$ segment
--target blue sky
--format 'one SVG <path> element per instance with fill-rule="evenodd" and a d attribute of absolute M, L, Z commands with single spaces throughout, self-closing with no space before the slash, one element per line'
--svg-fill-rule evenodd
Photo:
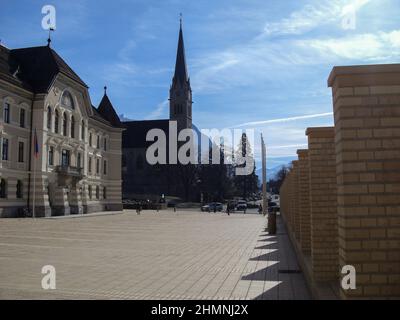
<path fill-rule="evenodd" d="M 396 0 L 217 0 L 131 0 L 94 0 L 70 1 L 2 0 L 0 14 L 0 40 L 10 48 L 45 45 L 48 33 L 41 28 L 42 5 L 53 4 L 57 11 L 57 28 L 53 36 L 52 46 L 89 85 L 93 105 L 99 105 L 105 83 L 109 88 L 108 93 L 119 114 L 134 119 L 168 118 L 167 98 L 174 67 L 179 25 L 179 13 L 183 12 L 185 45 L 194 98 L 193 115 L 195 124 L 200 128 L 220 128 L 229 127 L 254 128 L 264 133 L 269 155 L 269 165 L 277 164 L 281 158 L 295 155 L 296 150 L 306 146 L 305 127 L 333 125 L 331 93 L 327 85 L 327 78 L 333 66 L 398 62 L 400 54 L 400 2 Z M 355 28 L 343 28 L 343 20 L 351 7 L 355 13 Z"/>

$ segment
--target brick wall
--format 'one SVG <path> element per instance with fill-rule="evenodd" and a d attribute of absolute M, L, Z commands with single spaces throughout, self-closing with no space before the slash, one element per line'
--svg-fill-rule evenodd
<path fill-rule="evenodd" d="M 298 208 L 300 223 L 300 245 L 302 252 L 306 255 L 310 255 L 311 251 L 311 223 L 310 210 L 309 187 L 309 175 L 308 150 L 298 150 L 297 152 L 299 160 L 298 161 L 298 201 Z"/>
<path fill-rule="evenodd" d="M 339 265 L 353 265 L 357 272 L 357 290 L 342 290 L 341 294 L 343 298 L 362 297 L 400 297 L 400 65 L 381 65 L 377 66 L 335 67 L 328 80 L 333 92 L 337 163 L 339 234 Z"/>
<path fill-rule="evenodd" d="M 296 160 L 292 162 L 292 168 L 291 172 L 292 178 L 291 184 L 292 182 L 292 198 L 291 196 L 292 204 L 292 229 L 297 240 L 298 241 L 300 241 L 300 224 L 299 203 L 299 181 L 298 183 L 299 177 L 299 167 L 298 169 L 299 164 Z"/>
<path fill-rule="evenodd" d="M 311 262 L 313 279 L 316 281 L 329 281 L 338 279 L 338 241 L 337 196 L 334 135 L 334 127 L 322 127 L 320 128 L 307 128 L 306 135 L 308 136 L 309 156 L 309 171 L 310 187 L 309 191 L 310 201 L 311 231 Z"/>

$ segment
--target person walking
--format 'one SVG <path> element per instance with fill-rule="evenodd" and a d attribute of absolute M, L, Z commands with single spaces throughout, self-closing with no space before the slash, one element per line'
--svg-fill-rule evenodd
<path fill-rule="evenodd" d="M 262 204 L 259 204 L 258 213 L 261 214 L 262 212 Z"/>
<path fill-rule="evenodd" d="M 228 202 L 227 206 L 227 210 L 226 210 L 228 217 L 230 214 L 230 206 Z"/>

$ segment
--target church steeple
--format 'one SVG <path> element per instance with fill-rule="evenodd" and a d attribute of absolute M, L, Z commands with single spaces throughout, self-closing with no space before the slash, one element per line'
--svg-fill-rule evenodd
<path fill-rule="evenodd" d="M 170 90 L 170 120 L 175 120 L 178 124 L 178 130 L 192 127 L 192 94 L 186 61 L 182 25 L 182 19 L 181 17 L 176 59 L 174 77 L 173 75 L 172 84 Z"/>
<path fill-rule="evenodd" d="M 178 44 L 176 60 L 174 77 L 173 82 L 179 81 L 181 85 L 182 84 L 188 81 L 189 77 L 188 76 L 187 66 L 186 63 L 185 52 L 183 36 L 182 25 L 182 17 L 180 20 L 180 26 Z"/>

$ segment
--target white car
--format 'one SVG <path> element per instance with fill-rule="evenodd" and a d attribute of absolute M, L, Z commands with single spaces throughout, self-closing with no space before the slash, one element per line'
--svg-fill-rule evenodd
<path fill-rule="evenodd" d="M 245 211 L 247 209 L 247 205 L 246 201 L 242 200 L 240 200 L 238 202 L 237 201 L 236 210 L 241 211 Z"/>

